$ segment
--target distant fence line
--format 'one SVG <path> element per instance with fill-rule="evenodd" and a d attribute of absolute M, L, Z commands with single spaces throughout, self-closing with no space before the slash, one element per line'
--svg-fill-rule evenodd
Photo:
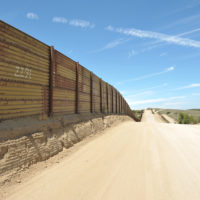
<path fill-rule="evenodd" d="M 87 69 L 58 51 L 51 46 L 49 46 L 5 23 L 6 22 L 0 21 L 0 120 L 37 115 L 43 118 L 50 116 L 65 114 L 93 113 L 114 114 L 125 114 L 134 117 L 132 112 L 129 106 L 121 94 L 111 85 L 105 82 Z"/>

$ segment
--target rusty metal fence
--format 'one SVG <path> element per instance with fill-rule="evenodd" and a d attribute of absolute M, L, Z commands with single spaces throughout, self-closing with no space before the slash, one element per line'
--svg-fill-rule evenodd
<path fill-rule="evenodd" d="M 43 119 L 49 116 L 65 114 L 93 113 L 114 114 L 125 114 L 134 117 L 129 106 L 121 94 L 112 86 L 102 80 L 83 66 L 64 55 L 53 48 L 22 32 L 0 20 L 0 120 L 36 115 Z"/>

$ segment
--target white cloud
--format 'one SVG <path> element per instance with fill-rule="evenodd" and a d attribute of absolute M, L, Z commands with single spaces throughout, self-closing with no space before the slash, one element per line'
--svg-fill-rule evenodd
<path fill-rule="evenodd" d="M 115 47 L 124 43 L 130 40 L 128 39 L 118 38 L 120 39 L 117 39 L 108 43 L 102 48 L 97 50 L 91 51 L 91 53 L 101 52 L 102 51 L 109 49 L 115 48 Z"/>
<path fill-rule="evenodd" d="M 106 46 L 102 49 L 110 49 L 115 47 L 125 42 L 127 40 L 122 39 L 119 39 L 112 41 L 105 45 Z"/>
<path fill-rule="evenodd" d="M 125 39 L 122 38 L 112 41 L 105 45 L 103 49 L 102 50 L 114 48 L 115 47 L 128 41 L 129 41 L 129 39 Z"/>
<path fill-rule="evenodd" d="M 175 89 L 175 90 L 179 90 L 193 88 L 200 87 L 200 83 L 195 83 L 181 87 Z"/>
<path fill-rule="evenodd" d="M 135 97 L 140 96 L 151 95 L 155 92 L 151 91 L 143 91 L 145 92 L 141 92 L 135 93 L 131 95 L 125 95 L 126 98 Z"/>
<path fill-rule="evenodd" d="M 26 13 L 28 14 L 26 15 L 28 19 L 32 19 L 35 20 L 39 19 L 38 15 L 36 13 L 28 12 L 30 13 Z"/>
<path fill-rule="evenodd" d="M 145 31 L 133 28 L 129 29 L 117 28 L 111 27 L 113 26 L 108 26 L 106 29 L 110 31 L 112 31 L 120 33 L 125 35 L 130 36 L 141 38 L 146 38 L 155 39 L 160 41 L 165 42 L 182 46 L 194 47 L 195 48 L 200 48 L 200 41 L 193 40 L 191 39 L 185 38 L 175 35 L 169 35 L 161 33 L 149 31 Z"/>
<path fill-rule="evenodd" d="M 160 54 L 160 57 L 166 56 L 167 54 L 168 53 L 164 52 Z"/>
<path fill-rule="evenodd" d="M 200 93 L 192 93 L 193 96 L 200 96 Z"/>
<path fill-rule="evenodd" d="M 167 67 L 166 72 L 173 71 L 174 69 L 174 67 L 172 66 L 168 68 Z"/>
<path fill-rule="evenodd" d="M 114 29 L 113 27 L 109 25 L 110 26 L 108 26 L 104 29 L 111 31 L 115 30 Z"/>
<path fill-rule="evenodd" d="M 138 90 L 123 90 L 123 96 L 124 94 L 126 98 L 127 95 L 137 94 L 135 93 L 140 93 L 148 91 L 159 88 L 162 88 L 168 86 L 168 83 L 165 83 L 151 87 Z M 119 85 L 121 83 L 116 83 L 116 85 Z"/>
<path fill-rule="evenodd" d="M 175 36 L 181 37 L 180 36 L 188 35 L 192 33 L 199 32 L 200 30 L 200 28 L 196 28 L 198 29 L 194 29 L 186 32 L 181 33 Z"/>
<path fill-rule="evenodd" d="M 175 106 L 184 105 L 186 103 L 181 101 L 179 102 L 168 102 L 164 103 L 162 107 L 169 106 L 173 106 L 171 105 Z"/>
<path fill-rule="evenodd" d="M 148 104 L 155 103 L 165 102 L 172 101 L 178 99 L 182 99 L 186 97 L 184 96 L 173 96 L 175 97 L 164 98 L 160 98 L 150 99 L 135 101 L 129 101 L 129 104 L 132 105 Z"/>
<path fill-rule="evenodd" d="M 200 1 L 198 0 L 192 0 L 194 1 L 191 0 L 190 1 L 189 0 L 187 4 L 183 4 L 183 5 L 184 6 L 177 9 L 171 11 L 173 12 L 169 12 L 170 15 L 180 13 L 178 12 L 182 12 L 188 9 L 191 9 L 200 5 Z"/>
<path fill-rule="evenodd" d="M 137 54 L 138 53 L 134 50 L 131 50 L 128 54 L 128 56 L 129 58 Z"/>
<path fill-rule="evenodd" d="M 142 76 L 135 78 L 119 82 L 121 84 L 127 82 L 136 81 L 145 79 L 161 75 L 162 74 L 164 74 L 174 70 L 175 68 L 172 66 L 160 72 L 153 73 Z"/>
<path fill-rule="evenodd" d="M 66 24 L 67 23 L 67 19 L 63 17 L 53 17 L 52 21 L 56 23 L 62 23 Z"/>
<path fill-rule="evenodd" d="M 154 99 L 142 100 L 131 102 L 130 105 L 144 104 L 151 103 L 155 103 L 165 101 L 165 99 L 163 98 L 156 98 L 158 99 Z"/>
<path fill-rule="evenodd" d="M 147 43 L 146 46 L 149 46 L 145 48 L 140 52 L 145 52 L 151 50 L 155 48 L 160 47 L 166 44 L 162 43 L 164 42 L 160 40 L 157 40 L 155 41 L 151 42 L 153 41 Z M 192 33 L 199 32 L 200 30 L 200 28 L 198 28 L 185 32 L 175 35 L 177 37 L 188 35 Z"/>
<path fill-rule="evenodd" d="M 73 26 L 84 28 L 94 28 L 95 26 L 95 24 L 93 24 L 88 21 L 76 19 L 72 20 L 70 20 L 69 24 Z"/>
<path fill-rule="evenodd" d="M 179 19 L 179 20 L 174 21 L 170 24 L 165 26 L 162 28 L 160 29 L 170 29 L 174 27 L 180 26 L 185 24 L 189 24 L 190 25 L 192 23 L 198 23 L 198 22 L 200 19 L 200 14 L 196 14 L 196 15 L 187 16 L 187 17 Z"/>

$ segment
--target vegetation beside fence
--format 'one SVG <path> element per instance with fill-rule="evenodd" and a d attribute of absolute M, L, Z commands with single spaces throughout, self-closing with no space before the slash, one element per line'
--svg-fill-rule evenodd
<path fill-rule="evenodd" d="M 141 120 L 144 110 L 133 110 L 133 114 L 135 118 L 136 121 L 141 121 Z"/>
<path fill-rule="evenodd" d="M 186 114 L 188 113 L 181 113 L 183 112 L 179 113 L 178 122 L 180 124 L 196 124 L 197 122 L 198 121 L 194 119 L 193 116 Z"/>
<path fill-rule="evenodd" d="M 157 111 L 161 114 L 165 114 L 172 118 L 180 124 L 195 124 L 200 123 L 200 109 L 190 109 L 186 110 L 172 109 L 167 109 L 155 108 L 153 109 Z"/>

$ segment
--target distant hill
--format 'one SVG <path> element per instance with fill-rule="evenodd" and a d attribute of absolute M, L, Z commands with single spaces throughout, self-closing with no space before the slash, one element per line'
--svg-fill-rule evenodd
<path fill-rule="evenodd" d="M 197 122 L 198 123 L 200 123 L 200 109 L 190 109 L 186 110 L 172 109 L 167 109 L 157 108 L 153 108 L 154 110 L 159 112 L 161 114 L 166 114 L 174 119 L 178 121 L 179 112 L 180 113 L 185 113 L 193 117 Z"/>

